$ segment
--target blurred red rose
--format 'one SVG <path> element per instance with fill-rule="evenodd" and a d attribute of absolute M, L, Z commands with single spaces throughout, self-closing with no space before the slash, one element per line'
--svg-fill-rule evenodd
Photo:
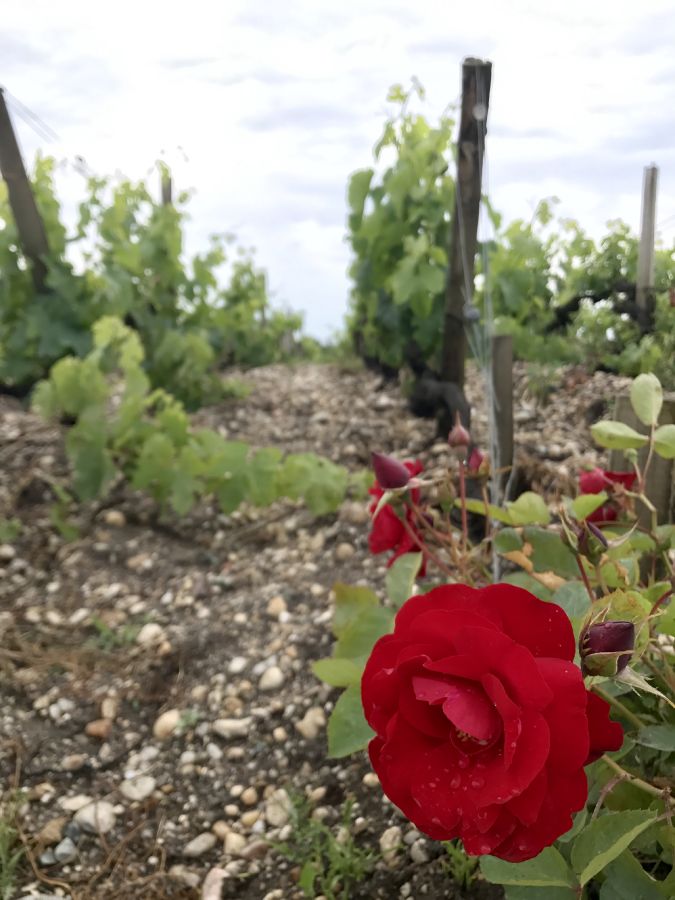
<path fill-rule="evenodd" d="M 377 554 L 391 550 L 394 551 L 387 564 L 390 567 L 399 556 L 411 552 L 420 552 L 420 547 L 409 532 L 413 533 L 421 538 L 411 509 L 406 505 L 404 515 L 409 530 L 406 530 L 402 520 L 390 504 L 385 504 L 373 520 L 368 541 L 370 553 Z M 379 501 L 385 492 L 377 480 L 369 492 L 374 499 L 369 508 L 371 515 L 375 513 Z M 403 463 L 412 478 L 422 472 L 423 468 L 421 461 L 407 461 Z M 413 503 L 419 504 L 420 492 L 418 488 L 412 488 L 409 493 Z M 427 562 L 423 559 L 419 575 L 424 576 Z"/>
<path fill-rule="evenodd" d="M 582 472 L 579 477 L 579 493 L 584 494 L 596 494 L 606 491 L 611 495 L 616 484 L 627 490 L 631 490 L 637 477 L 635 472 L 613 472 L 597 467 L 589 471 Z M 611 498 L 604 504 L 585 518 L 588 522 L 603 523 L 615 521 L 618 517 L 619 507 Z"/>
<path fill-rule="evenodd" d="M 571 623 L 560 606 L 542 601 L 523 589 L 502 583 L 478 590 L 454 583 L 408 599 L 397 615 L 394 633 L 381 638 L 373 649 L 362 678 L 362 698 L 365 716 L 376 734 L 369 746 L 370 759 L 387 796 L 425 833 L 436 840 L 461 838 L 469 855 L 491 854 L 514 863 L 534 857 L 572 826 L 572 815 L 586 804 L 588 790 L 584 766 L 608 750 L 618 750 L 624 737 L 620 724 L 609 721 L 609 705 L 585 688 L 580 669 L 574 664 L 575 640 Z"/>

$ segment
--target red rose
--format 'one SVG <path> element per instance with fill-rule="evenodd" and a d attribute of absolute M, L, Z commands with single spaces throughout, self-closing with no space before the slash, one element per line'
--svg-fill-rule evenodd
<path fill-rule="evenodd" d="M 406 505 L 405 510 L 405 519 L 408 526 L 408 531 L 399 516 L 389 504 L 382 507 L 373 521 L 369 539 L 369 548 L 372 554 L 377 554 L 390 550 L 394 551 L 387 564 L 390 567 L 396 559 L 407 552 L 420 552 L 420 546 L 411 536 L 410 531 L 419 537 L 419 532 L 416 526 L 412 510 Z M 379 501 L 385 492 L 376 480 L 374 487 L 369 490 L 369 494 L 375 498 L 369 508 L 371 515 L 375 512 Z M 417 475 L 424 469 L 420 461 L 412 462 L 403 463 L 412 478 Z M 409 493 L 414 504 L 419 504 L 420 492 L 418 488 L 412 488 Z M 426 569 L 426 563 L 424 559 L 419 574 L 424 577 Z"/>
<path fill-rule="evenodd" d="M 606 751 L 619 749 L 624 736 L 620 725 L 609 720 L 609 705 L 585 688 L 580 669 L 574 664 L 575 640 L 571 623 L 562 609 L 512 585 L 499 584 L 478 590 L 454 583 L 408 599 L 397 615 L 394 633 L 377 641 L 361 679 L 364 715 L 376 733 L 369 746 L 370 759 L 388 797 L 425 833 L 437 841 L 460 837 L 469 855 L 491 854 L 514 863 L 534 857 L 572 826 L 572 814 L 584 807 L 588 795 L 584 766 Z"/>
<path fill-rule="evenodd" d="M 579 477 L 579 490 L 581 494 L 597 494 L 607 490 L 611 495 L 615 485 L 619 485 L 627 490 L 631 490 L 637 477 L 635 472 L 613 472 L 596 467 L 592 470 L 582 472 Z M 618 507 L 610 500 L 585 518 L 588 522 L 603 523 L 615 521 L 618 517 Z"/>

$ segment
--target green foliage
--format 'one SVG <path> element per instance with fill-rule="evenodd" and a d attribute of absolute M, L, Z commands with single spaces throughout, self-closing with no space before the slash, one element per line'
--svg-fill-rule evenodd
<path fill-rule="evenodd" d="M 0 900 L 10 900 L 15 897 L 16 881 L 18 869 L 25 852 L 23 846 L 20 841 L 19 832 L 16 825 L 18 811 L 21 801 L 21 794 L 13 793 L 8 796 L 0 807 Z"/>
<path fill-rule="evenodd" d="M 323 823 L 312 818 L 310 801 L 302 797 L 294 796 L 291 814 L 292 835 L 286 842 L 274 845 L 277 852 L 300 868 L 299 885 L 305 896 L 312 898 L 322 895 L 328 900 L 348 900 L 355 885 L 371 872 L 376 862 L 376 853 L 358 846 L 351 832 L 352 818 L 352 801 L 346 801 L 342 808 L 341 821 L 336 833 Z"/>
<path fill-rule="evenodd" d="M 3 517 L 0 517 L 0 543 L 11 543 L 17 539 L 20 535 L 22 526 L 19 520 L 15 518 L 7 519 Z"/>
<path fill-rule="evenodd" d="M 96 635 L 93 641 L 96 647 L 105 652 L 112 652 L 118 649 L 128 648 L 134 644 L 141 629 L 141 625 L 130 623 L 125 623 L 118 627 L 110 627 L 99 616 L 92 616 L 92 625 L 96 631 Z"/>
<path fill-rule="evenodd" d="M 181 195 L 172 205 L 155 202 L 146 184 L 123 180 L 117 183 L 98 178 L 89 178 L 75 234 L 68 237 L 62 224 L 54 186 L 54 160 L 38 157 L 32 177 L 33 192 L 45 222 L 49 249 L 46 289 L 41 295 L 35 291 L 30 270 L 22 254 L 4 183 L 0 188 L 0 383 L 26 390 L 47 373 L 54 363 L 65 357 L 83 358 L 91 349 L 91 328 L 103 316 L 117 316 L 138 331 L 145 354 L 144 369 L 154 387 L 166 389 L 191 409 L 220 397 L 223 389 L 215 367 L 227 365 L 250 366 L 289 359 L 307 352 L 300 336 L 302 317 L 271 308 L 264 275 L 247 252 L 240 251 L 231 262 L 230 280 L 223 288 L 219 271 L 228 260 L 226 249 L 230 236 L 214 236 L 207 252 L 184 262 L 183 235 L 188 194 Z M 90 374 L 74 365 L 74 358 L 58 372 L 64 394 L 76 408 L 82 388 L 72 381 Z M 76 269 L 68 257 L 79 256 L 83 263 Z"/>
<path fill-rule="evenodd" d="M 409 92 L 399 87 L 388 96 L 395 109 L 387 120 L 374 152 L 376 167 L 354 172 L 348 185 L 349 218 L 349 239 L 355 256 L 350 272 L 353 281 L 352 304 L 349 328 L 361 356 L 371 358 L 400 369 L 406 357 L 407 344 L 412 339 L 431 363 L 436 359 L 443 314 L 443 301 L 449 237 L 449 214 L 454 198 L 454 182 L 450 172 L 453 120 L 445 114 L 433 128 L 421 115 L 409 111 L 413 95 L 423 95 L 419 86 L 415 83 Z"/>
<path fill-rule="evenodd" d="M 442 863 L 457 886 L 466 891 L 470 889 L 472 885 L 478 878 L 479 859 L 475 857 L 469 857 L 464 850 L 459 840 L 447 841 L 442 843 L 446 855 Z"/>
<path fill-rule="evenodd" d="M 152 390 L 143 366 L 144 350 L 137 333 L 114 317 L 104 317 L 93 326 L 93 350 L 82 360 L 69 357 L 55 363 L 48 379 L 36 385 L 33 402 L 34 409 L 46 417 L 69 416 L 75 420 L 66 437 L 66 449 L 72 467 L 74 492 L 80 500 L 90 500 L 103 495 L 116 478 L 125 477 L 135 489 L 144 490 L 163 507 L 171 507 L 179 516 L 188 512 L 199 498 L 215 495 L 224 513 L 230 513 L 244 501 L 265 507 L 281 497 L 302 499 L 313 513 L 319 516 L 335 510 L 351 486 L 359 487 L 359 477 L 351 478 L 347 470 L 311 453 L 285 456 L 274 448 L 255 450 L 245 443 L 228 441 L 212 430 L 192 428 L 182 403 L 163 389 Z"/>
<path fill-rule="evenodd" d="M 675 285 L 675 250 L 658 246 L 655 257 L 655 282 L 657 290 L 654 332 L 644 336 L 626 309 L 636 277 L 638 239 L 623 221 L 608 222 L 608 231 L 596 244 L 574 220 L 555 217 L 556 197 L 540 201 L 531 219 L 504 223 L 485 198 L 484 203 L 495 234 L 477 249 L 475 303 L 486 318 L 488 295 L 496 333 L 513 335 L 516 356 L 539 364 L 583 362 L 594 368 L 601 364 L 629 375 L 653 371 L 669 389 L 675 387 L 675 312 L 668 293 Z M 445 112 L 434 126 L 410 107 L 425 96 L 418 82 L 407 91 L 397 84 L 387 98 L 394 108 L 374 149 L 374 166 L 354 172 L 348 184 L 348 236 L 353 251 L 351 311 L 348 324 L 352 340 L 361 358 L 398 370 L 417 353 L 433 370 L 439 363 L 451 218 L 454 206 L 453 121 Z M 566 327 L 555 332 L 556 313 L 573 300 L 579 306 Z"/>
<path fill-rule="evenodd" d="M 421 553 L 407 553 L 397 558 L 387 571 L 386 582 L 387 595 L 395 608 L 400 608 L 412 595 L 415 582 L 422 564 L 423 557 Z"/>

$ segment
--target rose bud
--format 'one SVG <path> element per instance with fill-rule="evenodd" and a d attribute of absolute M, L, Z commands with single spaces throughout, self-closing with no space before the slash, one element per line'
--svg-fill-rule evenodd
<path fill-rule="evenodd" d="M 578 545 L 578 552 L 589 560 L 594 565 L 598 564 L 603 554 L 609 545 L 607 539 L 601 530 L 591 522 L 584 521 L 580 530 Z"/>
<path fill-rule="evenodd" d="M 448 443 L 459 459 L 466 460 L 467 453 L 471 440 L 468 430 L 462 425 L 458 414 L 457 413 L 455 424 L 449 433 L 448 438 Z"/>
<path fill-rule="evenodd" d="M 478 447 L 474 446 L 469 454 L 467 461 L 467 469 L 472 474 L 480 474 L 481 467 L 485 460 L 485 456 Z"/>
<path fill-rule="evenodd" d="M 371 457 L 374 471 L 378 484 L 382 489 L 388 490 L 406 487 L 410 480 L 411 474 L 404 464 L 393 458 L 384 454 L 372 452 Z"/>
<path fill-rule="evenodd" d="M 633 623 L 627 621 L 610 620 L 589 626 L 582 631 L 579 641 L 579 648 L 584 675 L 601 675 L 607 677 L 611 677 L 619 673 L 627 666 L 632 654 L 635 642 L 635 627 Z"/>

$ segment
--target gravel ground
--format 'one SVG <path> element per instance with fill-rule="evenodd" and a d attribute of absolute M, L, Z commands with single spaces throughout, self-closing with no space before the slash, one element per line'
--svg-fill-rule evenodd
<path fill-rule="evenodd" d="M 465 891 L 452 882 L 442 848 L 418 834 L 384 798 L 363 754 L 336 762 L 325 758 L 325 724 L 337 694 L 313 678 L 309 662 L 330 653 L 331 586 L 337 581 L 383 587 L 385 560 L 367 553 L 368 514 L 364 502 L 348 499 L 337 514 L 318 519 L 289 501 L 261 510 L 244 508 L 227 517 L 205 503 L 182 520 L 159 516 L 149 501 L 120 487 L 103 503 L 75 510 L 76 538 L 67 543 L 51 522 L 56 486 L 68 484 L 61 429 L 41 422 L 9 398 L 0 398 L 0 517 L 19 519 L 21 534 L 0 546 L 0 783 L 22 789 L 20 822 L 26 854 L 18 873 L 16 898 L 231 898 L 279 900 L 304 896 L 298 885 L 303 847 L 289 861 L 275 847 L 294 838 L 292 797 L 303 797 L 309 810 L 302 822 L 326 823 L 338 836 L 344 802 L 351 801 L 349 830 L 359 854 L 372 853 L 374 866 L 347 895 L 352 898 L 499 898 L 501 891 L 478 881 Z M 253 388 L 249 397 L 202 411 L 196 419 L 231 437 L 291 451 L 313 450 L 355 469 L 367 465 L 371 449 L 421 457 L 430 468 L 445 465 L 447 448 L 435 439 L 433 423 L 410 417 L 399 389 L 368 373 L 310 365 L 296 368 L 266 367 L 241 376 Z M 545 382 L 521 366 L 516 371 L 518 460 L 527 484 L 550 495 L 573 484 L 579 464 L 597 461 L 587 429 L 626 382 L 608 375 L 563 371 Z M 484 443 L 486 423 L 481 379 L 472 371 L 466 392 L 474 405 L 474 439 Z"/>

